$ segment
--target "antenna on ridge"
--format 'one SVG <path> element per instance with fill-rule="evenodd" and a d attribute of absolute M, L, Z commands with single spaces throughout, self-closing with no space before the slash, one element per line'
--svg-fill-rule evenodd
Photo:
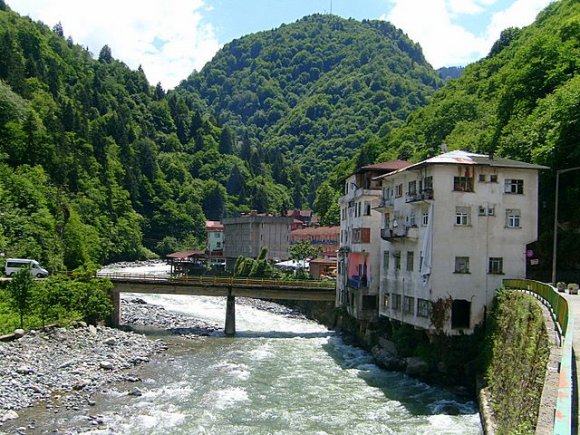
<path fill-rule="evenodd" d="M 332 15 L 332 0 L 330 0 L 330 15 Z"/>

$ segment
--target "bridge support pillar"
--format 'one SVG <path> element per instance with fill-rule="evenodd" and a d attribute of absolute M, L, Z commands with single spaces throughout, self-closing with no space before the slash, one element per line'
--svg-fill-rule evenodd
<path fill-rule="evenodd" d="M 120 292 L 111 290 L 110 293 L 110 298 L 112 306 L 113 306 L 113 310 L 110 317 L 108 321 L 108 326 L 117 328 L 120 323 L 121 306 L 120 301 Z"/>
<path fill-rule="evenodd" d="M 227 336 L 235 336 L 235 297 L 231 293 L 231 288 L 228 292 L 226 307 L 225 334 Z"/>

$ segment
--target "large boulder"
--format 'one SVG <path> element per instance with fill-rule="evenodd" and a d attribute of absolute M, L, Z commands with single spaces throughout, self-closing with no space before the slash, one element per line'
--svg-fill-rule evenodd
<path fill-rule="evenodd" d="M 381 367 L 387 370 L 394 371 L 401 371 L 405 370 L 405 360 L 398 357 L 380 346 L 376 346 L 372 348 L 371 352 L 377 364 Z"/>
<path fill-rule="evenodd" d="M 429 372 L 429 364 L 421 358 L 417 357 L 407 357 L 406 360 L 406 374 L 415 377 L 421 377 L 426 376 Z"/>

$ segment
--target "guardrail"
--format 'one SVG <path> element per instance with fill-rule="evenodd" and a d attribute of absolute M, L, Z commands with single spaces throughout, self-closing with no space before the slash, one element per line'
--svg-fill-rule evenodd
<path fill-rule="evenodd" d="M 559 326 L 561 335 L 566 336 L 569 318 L 568 302 L 566 300 L 555 288 L 548 284 L 537 281 L 524 279 L 504 279 L 503 284 L 504 288 L 508 289 L 525 290 L 534 293 L 544 299 L 552 311 L 554 317 Z"/>
<path fill-rule="evenodd" d="M 542 298 L 552 311 L 552 315 L 558 326 L 561 340 L 562 334 L 564 338 L 562 357 L 560 361 L 558 395 L 555 409 L 554 428 L 553 435 L 566 435 L 572 433 L 572 426 L 573 406 L 572 402 L 573 386 L 573 353 L 572 348 L 574 324 L 574 318 L 570 316 L 570 313 L 567 300 L 552 286 L 538 281 L 523 279 L 503 279 L 503 288 L 517 290 L 526 290 L 535 294 Z"/>
<path fill-rule="evenodd" d="M 113 281 L 120 280 L 143 282 L 155 281 L 160 282 L 165 282 L 177 284 L 196 284 L 212 286 L 233 286 L 279 288 L 304 288 L 335 289 L 335 282 L 326 280 L 282 280 L 255 278 L 242 278 L 211 276 L 191 276 L 173 277 L 166 275 L 137 274 L 131 273 L 115 272 L 113 273 L 98 273 L 97 277 L 107 277 Z"/>

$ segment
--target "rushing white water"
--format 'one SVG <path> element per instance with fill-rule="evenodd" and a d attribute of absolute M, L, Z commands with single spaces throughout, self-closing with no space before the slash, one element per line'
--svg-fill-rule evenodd
<path fill-rule="evenodd" d="M 187 434 L 480 434 L 481 428 L 475 404 L 455 396 L 446 390 L 435 388 L 401 374 L 382 370 L 374 365 L 369 354 L 345 343 L 335 334 L 319 324 L 304 319 L 285 316 L 238 304 L 236 308 L 237 337 L 226 338 L 219 334 L 200 341 L 173 341 L 171 358 L 162 362 L 152 363 L 145 368 L 148 378 L 141 397 L 129 397 L 123 392 L 108 392 L 103 400 L 99 400 L 95 412 L 102 416 L 110 432 L 132 434 L 180 433 Z M 149 302 L 161 304 L 167 309 L 190 314 L 200 319 L 224 325 L 225 301 L 221 298 L 158 295 L 140 295 Z M 459 415 L 445 414 L 452 407 Z"/>

